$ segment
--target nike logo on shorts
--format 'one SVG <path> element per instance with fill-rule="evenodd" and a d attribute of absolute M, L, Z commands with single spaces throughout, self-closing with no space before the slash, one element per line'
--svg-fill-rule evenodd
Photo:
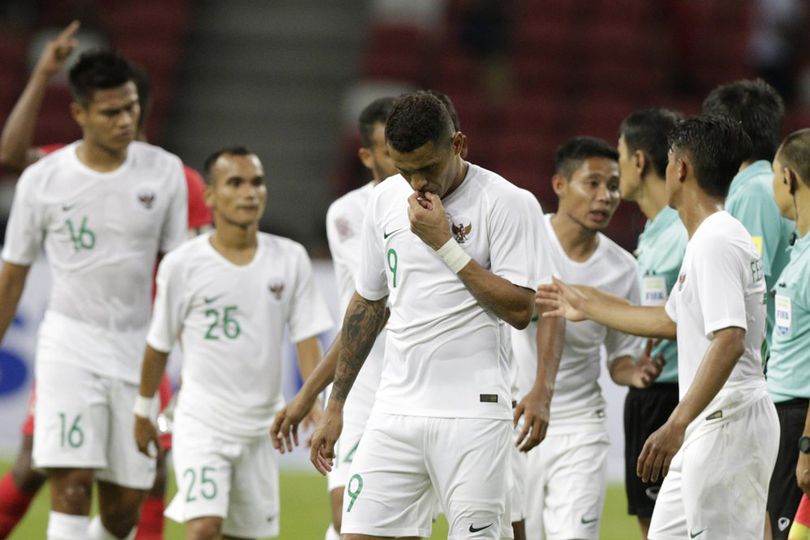
<path fill-rule="evenodd" d="M 203 298 L 205 303 L 208 304 L 209 304 L 213 302 L 225 294 L 223 293 L 224 294 L 215 295 L 217 296 L 207 297 L 207 296 Z"/>
<path fill-rule="evenodd" d="M 597 522 L 599 518 L 597 517 L 591 518 L 587 518 L 584 516 L 582 516 L 580 522 L 585 525 L 590 524 Z"/>
<path fill-rule="evenodd" d="M 473 533 L 481 531 L 485 529 L 486 529 L 492 525 L 492 523 L 489 524 L 483 527 L 477 528 L 471 523 L 469 528 L 469 532 Z"/>

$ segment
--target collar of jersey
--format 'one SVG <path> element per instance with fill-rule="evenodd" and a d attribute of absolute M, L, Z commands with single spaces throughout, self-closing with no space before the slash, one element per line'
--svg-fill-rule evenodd
<path fill-rule="evenodd" d="M 648 220 L 645 226 L 644 233 L 654 236 L 664 231 L 674 222 L 680 219 L 677 211 L 671 207 L 665 206 L 652 220 Z"/>

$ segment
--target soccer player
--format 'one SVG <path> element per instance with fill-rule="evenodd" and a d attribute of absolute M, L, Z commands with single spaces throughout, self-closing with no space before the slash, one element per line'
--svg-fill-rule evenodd
<path fill-rule="evenodd" d="M 665 109 L 646 109 L 633 112 L 621 124 L 618 144 L 620 188 L 622 199 L 636 202 L 648 220 L 639 238 L 636 251 L 641 289 L 641 305 L 663 306 L 677 280 L 687 242 L 687 233 L 675 210 L 669 207 L 665 183 L 668 147 L 667 134 L 681 118 L 678 114 Z M 664 364 L 661 372 L 652 384 L 646 388 L 630 386 L 624 405 L 625 457 L 625 483 L 629 514 L 637 516 L 642 534 L 642 538 L 646 538 L 655 501 L 662 479 L 652 484 L 642 483 L 636 475 L 636 464 L 644 443 L 651 434 L 664 424 L 678 402 L 677 347 L 675 341 L 663 340 L 655 342 L 648 340 L 651 357 Z"/>
<path fill-rule="evenodd" d="M 344 539 L 428 536 L 422 517 L 431 509 L 434 490 L 449 521 L 451 537 L 498 538 L 506 504 L 511 407 L 508 361 L 499 349 L 500 320 L 525 328 L 534 312 L 525 291 L 536 281 L 534 232 L 539 229 L 539 205 L 501 177 L 461 159 L 464 144 L 441 100 L 422 91 L 398 99 L 385 127 L 387 150 L 400 174 L 380 184 L 372 194 L 362 231 L 361 272 L 342 327 L 336 376 L 326 412 L 312 438 L 311 458 L 320 472 L 328 472 L 341 431 L 344 402 L 391 305 L 381 382 L 363 439 L 355 455 L 346 491 L 342 529 Z M 529 429 L 535 429 L 534 406 L 528 417 Z"/>
<path fill-rule="evenodd" d="M 374 101 L 364 108 L 358 122 L 361 144 L 357 154 L 363 164 L 372 173 L 372 180 L 360 188 L 349 192 L 332 203 L 327 212 L 326 219 L 327 235 L 338 285 L 341 313 L 345 312 L 355 288 L 355 278 L 359 274 L 360 234 L 367 205 L 374 187 L 386 178 L 397 174 L 385 149 L 385 124 L 392 107 L 394 98 L 384 97 Z M 326 540 L 339 540 L 343 502 L 343 493 L 349 474 L 349 469 L 371 409 L 380 378 L 384 348 L 385 333 L 381 332 L 347 400 L 344 410 L 345 426 L 340 438 L 336 445 L 336 455 L 333 469 L 328 473 L 328 484 L 332 513 L 332 523 L 326 535 Z"/>
<path fill-rule="evenodd" d="M 782 216 L 795 221 L 797 238 L 790 251 L 790 260 L 776 281 L 774 289 L 775 317 L 767 375 L 768 392 L 775 403 L 781 429 L 778 456 L 769 487 L 768 508 L 774 540 L 787 540 L 790 527 L 803 493 L 796 481 L 806 489 L 810 488 L 810 419 L 807 413 L 810 394 L 810 359 L 807 352 L 810 347 L 810 252 L 810 234 L 810 162 L 810 130 L 806 129 L 790 134 L 780 146 L 773 163 L 773 184 L 774 198 Z M 796 449 L 798 440 L 800 452 Z"/>
<path fill-rule="evenodd" d="M 133 425 L 130 403 L 136 398 L 139 366 L 138 342 L 143 340 L 149 316 L 151 277 L 156 255 L 180 244 L 186 235 L 186 190 L 180 159 L 154 146 L 134 141 L 141 112 L 132 69 L 123 58 L 107 51 L 84 54 L 70 70 L 70 83 L 75 102 L 71 104 L 71 113 L 82 129 L 83 139 L 51 154 L 25 170 L 17 186 L 7 231 L 0 282 L 0 333 L 4 333 L 14 313 L 29 267 L 44 246 L 54 280 L 48 310 L 40 327 L 36 371 L 39 392 L 35 413 L 33 464 L 46 470 L 51 487 L 51 509 L 48 528 L 48 539 L 123 538 L 131 536 L 141 502 L 154 479 L 155 461 L 140 455 L 130 436 Z M 94 478 L 99 488 L 100 530 L 89 531 L 89 512 Z"/>
<path fill-rule="evenodd" d="M 0 163 L 8 169 L 18 173 L 47 154 L 62 148 L 65 144 L 51 144 L 41 148 L 33 148 L 34 129 L 49 82 L 62 68 L 76 45 L 73 37 L 80 24 L 74 21 L 55 39 L 48 43 L 31 75 L 24 91 L 15 105 L 0 135 Z M 30 503 L 45 481 L 45 475 L 31 466 L 31 451 L 33 443 L 35 393 L 32 388 L 29 413 L 22 427 L 23 441 L 13 467 L 0 480 L 0 538 L 6 538 L 24 516 Z M 163 536 L 163 519 L 166 473 L 165 455 L 158 456 L 155 483 L 141 510 L 136 540 L 160 540 Z M 188 195 L 188 235 L 192 236 L 211 228 L 211 215 L 203 198 L 204 181 L 196 170 L 184 165 L 184 170 Z M 145 126 L 151 106 L 151 87 L 147 74 L 133 66 L 133 75 L 141 108 L 136 139 L 145 142 Z M 167 378 L 161 385 L 161 396 L 168 398 L 170 384 Z M 164 448 L 170 447 L 170 437 L 164 437 Z"/>
<path fill-rule="evenodd" d="M 795 226 L 780 214 L 773 197 L 773 172 L 771 163 L 781 138 L 781 128 L 784 116 L 784 107 L 782 99 L 776 90 L 762 79 L 737 81 L 716 87 L 704 100 L 702 113 L 724 115 L 740 123 L 743 129 L 752 141 L 751 152 L 743 161 L 731 184 L 725 203 L 726 211 L 742 223 L 751 235 L 761 257 L 767 290 L 772 290 L 780 273 L 789 260 L 788 245 Z M 774 320 L 775 298 L 768 294 L 766 340 L 763 358 L 767 361 Z"/>
<path fill-rule="evenodd" d="M 670 206 L 676 208 L 690 238 L 678 280 L 665 306 L 636 306 L 594 288 L 574 288 L 556 279 L 555 285 L 539 287 L 538 301 L 558 308 L 550 313 L 564 316 L 570 320 L 590 319 L 626 332 L 646 337 L 677 338 L 680 401 L 665 424 L 648 438 L 638 460 L 637 473 L 644 482 L 665 475 L 654 509 L 648 537 L 652 539 L 687 538 L 711 539 L 762 538 L 768 485 L 778 447 L 779 427 L 773 403 L 767 395 L 760 352 L 765 324 L 764 277 L 760 258 L 748 231 L 721 207 L 734 174 L 750 151 L 751 141 L 736 121 L 720 116 L 702 116 L 681 121 L 668 137 L 670 147 L 665 179 Z"/>
<path fill-rule="evenodd" d="M 555 365 L 544 361 L 545 417 L 548 421 L 544 442 L 529 455 L 525 479 L 526 495 L 526 531 L 528 539 L 551 538 L 597 538 L 606 487 L 608 436 L 604 416 L 605 403 L 598 384 L 602 348 L 606 349 L 610 375 L 618 384 L 648 386 L 661 369 L 648 359 L 636 364 L 642 346 L 638 338 L 617 332 L 590 321 L 566 324 L 562 356 Z M 636 263 L 632 256 L 600 232 L 607 226 L 620 201 L 617 151 L 605 141 L 590 137 L 575 137 L 557 148 L 552 185 L 559 200 L 558 212 L 542 217 L 550 243 L 549 254 L 552 270 L 571 282 L 599 287 L 632 302 L 639 302 L 639 290 Z M 525 395 L 535 385 L 538 360 L 535 334 L 531 325 L 527 331 L 512 330 L 512 341 L 519 368 L 519 395 Z"/>
<path fill-rule="evenodd" d="M 139 450 L 148 454 L 151 444 L 158 445 L 157 432 L 152 420 L 154 395 L 174 343 L 181 342 L 184 351 L 183 380 L 175 413 L 173 451 L 179 491 L 165 513 L 172 519 L 186 523 L 186 538 L 198 540 L 221 538 L 253 538 L 279 535 L 278 470 L 267 433 L 274 415 L 283 405 L 280 382 L 283 335 L 286 327 L 296 347 L 301 375 L 306 378 L 320 359 L 321 348 L 316 336 L 332 326 L 326 306 L 314 285 L 311 264 L 303 246 L 288 239 L 257 232 L 267 199 L 263 166 L 255 154 L 242 147 L 219 150 L 207 160 L 205 168 L 209 184 L 205 196 L 214 213 L 215 231 L 191 240 L 165 257 L 158 270 L 156 301 L 145 353 L 138 400 L 135 407 L 135 434 Z"/>

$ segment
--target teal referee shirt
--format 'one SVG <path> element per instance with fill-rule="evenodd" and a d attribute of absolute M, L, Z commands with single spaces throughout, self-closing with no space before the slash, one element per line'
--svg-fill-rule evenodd
<path fill-rule="evenodd" d="M 638 246 L 635 253 L 637 258 L 641 285 L 642 305 L 658 305 L 663 306 L 666 302 L 670 292 L 677 281 L 688 239 L 686 230 L 679 218 L 677 211 L 666 206 L 653 219 L 648 221 L 638 240 Z M 677 347 L 675 341 L 662 340 L 652 350 L 653 359 L 660 354 L 667 361 L 656 382 L 661 383 L 678 383 L 677 360 Z"/>
<path fill-rule="evenodd" d="M 771 356 L 768 364 L 767 383 L 769 393 L 775 403 L 797 398 L 810 398 L 810 234 L 806 234 L 790 249 L 790 260 L 779 278 L 774 289 L 775 320 L 771 344 Z"/>

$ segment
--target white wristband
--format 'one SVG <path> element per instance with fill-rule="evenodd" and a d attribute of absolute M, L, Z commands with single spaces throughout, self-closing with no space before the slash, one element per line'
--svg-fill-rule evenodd
<path fill-rule="evenodd" d="M 457 273 L 465 267 L 470 262 L 471 258 L 460 246 L 455 239 L 451 238 L 440 248 L 436 252 L 443 260 L 446 265 L 455 273 Z"/>
<path fill-rule="evenodd" d="M 144 418 L 151 418 L 152 415 L 154 398 L 148 398 L 138 395 L 135 401 L 133 412 L 136 416 Z"/>

